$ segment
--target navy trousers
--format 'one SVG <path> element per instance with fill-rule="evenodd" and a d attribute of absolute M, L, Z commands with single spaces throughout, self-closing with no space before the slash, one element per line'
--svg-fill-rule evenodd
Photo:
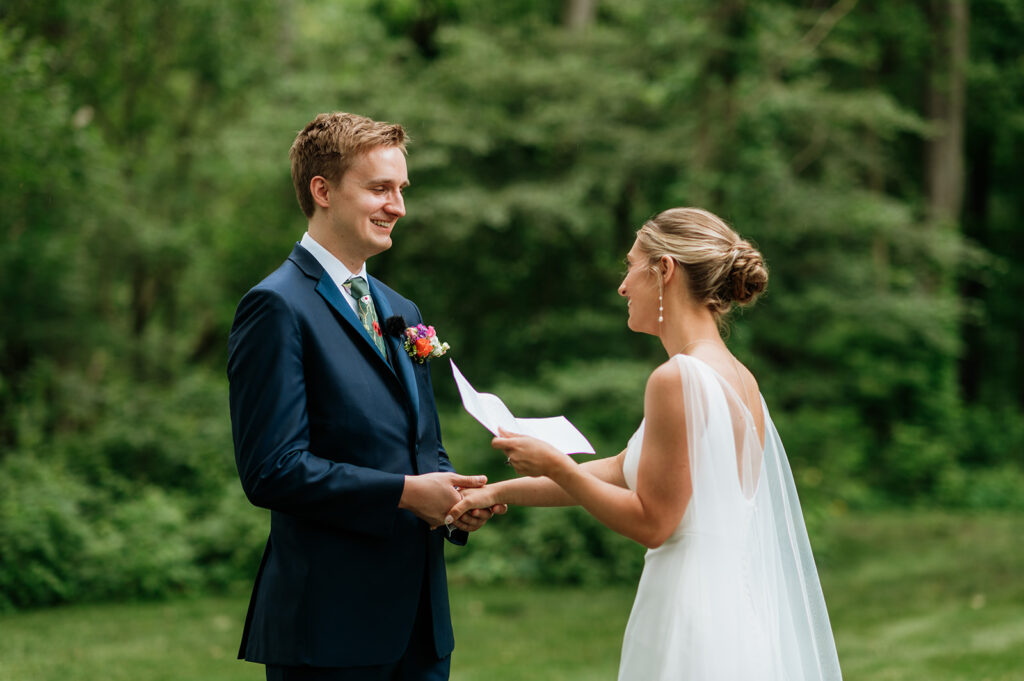
<path fill-rule="evenodd" d="M 401 658 L 393 664 L 342 668 L 301 667 L 266 665 L 266 681 L 448 681 L 451 661 L 450 655 L 442 659 L 437 658 L 432 628 L 428 585 L 424 579 L 415 623 L 405 652 Z"/>

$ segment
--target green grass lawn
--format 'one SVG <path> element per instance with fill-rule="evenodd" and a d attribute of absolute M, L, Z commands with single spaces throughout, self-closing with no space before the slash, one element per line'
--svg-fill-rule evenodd
<path fill-rule="evenodd" d="M 822 580 L 846 680 L 896 681 L 1024 681 L 1024 516 L 922 514 L 913 516 L 853 517 L 843 522 Z"/>
<path fill-rule="evenodd" d="M 923 514 L 849 517 L 835 524 L 822 564 L 822 578 L 846 681 L 1024 681 L 1024 516 Z M 262 667 L 234 660 L 246 598 L 208 598 L 159 603 L 78 606 L 0 616 L 0 681 L 262 680 Z M 543 588 L 532 586 L 472 587 L 452 584 L 452 602 L 457 644 L 453 665 L 452 681 L 581 680 L 615 679 L 621 637 L 632 601 L 633 587 Z"/>

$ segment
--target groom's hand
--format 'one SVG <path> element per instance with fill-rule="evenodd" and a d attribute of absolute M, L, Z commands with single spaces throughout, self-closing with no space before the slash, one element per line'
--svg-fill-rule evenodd
<path fill-rule="evenodd" d="M 432 529 L 444 524 L 448 511 L 462 499 L 459 488 L 477 488 L 486 484 L 486 475 L 468 476 L 445 472 L 405 476 L 405 483 L 399 504 L 399 508 L 410 510 L 418 517 L 428 524 Z"/>

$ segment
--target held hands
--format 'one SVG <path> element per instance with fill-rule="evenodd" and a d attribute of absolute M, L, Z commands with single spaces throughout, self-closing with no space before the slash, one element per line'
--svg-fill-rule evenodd
<path fill-rule="evenodd" d="M 486 485 L 479 488 L 461 490 L 463 499 L 449 511 L 446 522 L 467 531 L 478 529 L 493 515 L 506 513 L 508 508 L 506 504 L 500 501 L 494 488 Z"/>
<path fill-rule="evenodd" d="M 445 523 L 450 509 L 462 499 L 462 490 L 481 487 L 486 484 L 486 475 L 467 476 L 446 472 L 438 472 L 419 475 L 410 475 L 405 477 L 405 484 L 399 504 L 399 508 L 410 510 L 433 529 Z M 490 515 L 478 523 L 482 525 Z"/>
<path fill-rule="evenodd" d="M 445 519 L 445 524 L 468 532 L 472 532 L 482 527 L 492 516 L 506 513 L 508 508 L 506 504 L 500 502 L 496 499 L 492 488 L 485 485 L 479 488 L 459 490 L 463 499 L 451 509 Z"/>
<path fill-rule="evenodd" d="M 492 440 L 492 447 L 505 451 L 509 462 L 519 474 L 533 477 L 540 476 L 554 477 L 560 472 L 576 466 L 575 461 L 544 441 L 528 436 L 512 433 L 499 428 L 499 436 Z M 505 482 L 497 485 L 486 485 L 471 489 L 461 489 L 462 499 L 450 511 L 446 520 L 464 529 L 463 523 L 474 523 L 472 519 L 482 512 L 488 518 L 493 514 L 499 514 L 507 512 L 507 506 L 501 491 L 506 487 Z M 480 522 L 472 530 L 484 523 Z"/>
<path fill-rule="evenodd" d="M 512 433 L 499 428 L 499 436 L 492 439 L 492 446 L 505 452 L 509 464 L 513 466 L 518 474 L 534 477 L 541 476 L 554 477 L 560 471 L 576 466 L 575 461 L 547 443 L 534 437 Z M 494 486 L 487 486 L 485 476 L 474 476 L 473 480 L 483 480 L 479 484 L 463 485 L 456 492 L 460 498 L 450 508 L 443 518 L 444 524 L 471 532 L 479 528 L 494 515 L 507 513 L 507 506 Z"/>
<path fill-rule="evenodd" d="M 495 514 L 504 514 L 507 510 L 507 505 L 498 503 L 461 510 L 457 515 L 452 514 L 452 508 L 462 501 L 466 493 L 482 487 L 486 484 L 486 475 L 466 476 L 453 473 L 441 472 L 406 476 L 404 489 L 398 507 L 408 509 L 434 529 L 442 525 L 452 526 L 468 532 L 475 531 L 481 527 Z"/>

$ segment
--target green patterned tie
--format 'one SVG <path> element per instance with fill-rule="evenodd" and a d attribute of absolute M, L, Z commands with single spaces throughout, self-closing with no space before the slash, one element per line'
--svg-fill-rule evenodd
<path fill-rule="evenodd" d="M 374 341 L 382 356 L 387 360 L 387 354 L 378 319 L 366 280 L 359 276 L 349 278 L 343 285 L 356 300 L 358 316 L 363 326 Z"/>

